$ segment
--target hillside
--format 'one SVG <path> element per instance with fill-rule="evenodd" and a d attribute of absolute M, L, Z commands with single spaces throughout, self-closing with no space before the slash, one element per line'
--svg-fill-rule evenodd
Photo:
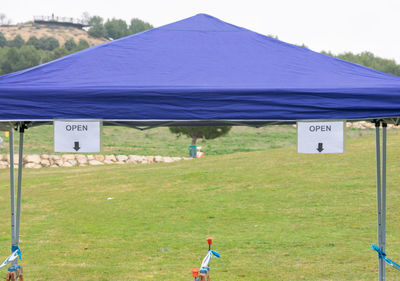
<path fill-rule="evenodd" d="M 38 38 L 47 37 L 52 37 L 56 38 L 59 42 L 61 46 L 64 45 L 65 41 L 72 38 L 77 42 L 81 39 L 86 40 L 91 46 L 100 44 L 109 41 L 105 38 L 96 38 L 91 36 L 84 30 L 73 27 L 51 25 L 47 25 L 27 23 L 22 25 L 0 26 L 0 32 L 3 33 L 7 40 L 11 40 L 15 38 L 15 36 L 20 35 L 26 42 L 32 35 Z"/>

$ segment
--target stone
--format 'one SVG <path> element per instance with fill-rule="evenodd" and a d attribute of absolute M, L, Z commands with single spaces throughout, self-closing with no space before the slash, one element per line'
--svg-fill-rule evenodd
<path fill-rule="evenodd" d="M 116 155 L 106 155 L 105 158 L 105 160 L 110 160 L 108 161 L 116 162 L 117 160 L 115 156 Z"/>
<path fill-rule="evenodd" d="M 164 157 L 164 161 L 165 163 L 169 163 L 174 162 L 172 158 L 170 157 Z"/>
<path fill-rule="evenodd" d="M 26 162 L 29 163 L 34 163 L 39 164 L 41 162 L 41 158 L 40 155 L 36 154 L 31 154 L 33 155 L 27 155 L 25 159 Z"/>
<path fill-rule="evenodd" d="M 154 160 L 154 156 L 147 156 L 146 159 L 147 157 L 147 162 L 150 163 L 154 163 L 155 161 Z"/>
<path fill-rule="evenodd" d="M 49 167 L 51 168 L 58 168 L 59 166 L 55 164 L 54 164 Z"/>
<path fill-rule="evenodd" d="M 49 167 L 51 164 L 49 160 L 45 159 L 41 160 L 40 164 L 44 167 Z"/>
<path fill-rule="evenodd" d="M 14 164 L 18 164 L 18 160 L 19 160 L 18 154 L 14 154 Z M 10 155 L 7 155 L 7 160 L 9 163 L 10 159 Z"/>
<path fill-rule="evenodd" d="M 72 154 L 56 155 L 40 154 L 33 154 L 29 155 L 24 155 L 24 167 L 27 168 L 57 167 L 64 167 L 81 166 L 111 164 L 124 164 L 128 163 L 133 164 L 159 163 L 163 162 L 168 163 L 184 160 L 191 160 L 194 158 L 186 157 L 151 156 L 129 155 L 103 155 L 99 154 L 91 155 L 80 154 L 76 155 Z M 4 154 L 0 154 L 0 169 L 4 169 L 10 166 L 8 160 L 10 155 Z M 374 124 L 367 122 L 355 122 L 351 124 L 356 128 L 365 129 L 370 128 Z M 18 161 L 18 155 L 15 155 L 15 167 L 17 167 Z"/>
<path fill-rule="evenodd" d="M 31 162 L 27 163 L 23 166 L 26 168 L 29 168 L 38 169 L 43 167 L 41 165 L 37 163 L 36 163 Z"/>
<path fill-rule="evenodd" d="M 104 163 L 97 160 L 90 160 L 89 163 L 91 165 L 103 165 Z"/>
<path fill-rule="evenodd" d="M 79 165 L 86 164 L 88 163 L 88 159 L 87 161 L 86 157 L 79 157 L 78 156 L 77 161 L 79 164 Z"/>
<path fill-rule="evenodd" d="M 77 166 L 78 165 L 78 161 L 77 160 L 73 160 L 71 159 L 66 162 L 68 162 L 73 166 Z"/>
<path fill-rule="evenodd" d="M 26 163 L 24 166 L 24 168 L 34 168 L 32 167 L 36 164 L 31 162 L 30 163 Z"/>
<path fill-rule="evenodd" d="M 163 157 L 161 156 L 155 156 L 154 158 L 154 162 L 158 163 L 163 162 Z"/>
<path fill-rule="evenodd" d="M 135 164 L 139 163 L 137 161 L 137 156 L 135 155 L 129 155 L 128 158 L 127 163 L 131 164 Z"/>
<path fill-rule="evenodd" d="M 100 161 L 100 162 L 104 161 L 105 158 L 104 155 L 98 154 L 94 156 L 95 160 Z"/>
<path fill-rule="evenodd" d="M 126 162 L 128 160 L 128 156 L 124 155 L 120 155 L 116 156 L 117 161 L 120 162 Z"/>
<path fill-rule="evenodd" d="M 75 155 L 71 154 L 64 154 L 63 156 L 62 154 L 62 158 L 64 161 L 71 160 L 75 160 Z"/>

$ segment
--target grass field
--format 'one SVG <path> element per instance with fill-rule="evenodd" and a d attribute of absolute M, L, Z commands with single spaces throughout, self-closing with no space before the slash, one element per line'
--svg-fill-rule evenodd
<path fill-rule="evenodd" d="M 377 255 L 368 247 L 376 241 L 376 208 L 374 136 L 348 140 L 345 154 L 305 155 L 297 154 L 293 144 L 283 148 L 206 157 L 198 160 L 159 164 L 24 170 L 22 223 L 21 228 L 21 243 L 26 280 L 191 280 L 190 268 L 199 267 L 207 249 L 205 237 L 214 236 L 214 249 L 221 253 L 222 259 L 212 259 L 212 276 L 214 280 L 377 280 Z M 400 201 L 399 153 L 396 149 L 400 139 L 400 135 L 390 135 L 388 142 L 388 199 L 387 252 L 394 260 L 400 260 Z M 6 257 L 9 253 L 10 240 L 8 171 L 2 169 L 0 176 L 1 201 L 0 242 L 1 256 Z M 397 280 L 400 274 L 388 267 L 386 280 Z"/>
<path fill-rule="evenodd" d="M 190 139 L 184 136 L 178 138 L 170 132 L 168 128 L 158 128 L 142 131 L 135 129 L 123 127 L 103 127 L 103 154 L 123 154 L 177 156 L 188 156 L 188 146 L 192 143 Z M 259 128 L 243 127 L 234 127 L 226 136 L 213 140 L 199 140 L 198 144 L 207 155 L 211 155 L 228 154 L 238 152 L 258 151 L 288 146 L 296 144 L 296 129 L 292 126 L 268 126 Z M 53 126 L 41 126 L 31 128 L 26 131 L 24 149 L 25 153 L 53 153 Z M 374 134 L 373 130 L 348 129 L 346 132 L 348 138 L 364 136 Z M 4 133 L 1 134 L 5 141 L 0 151 L 0 153 L 8 153 L 8 139 L 4 137 Z M 390 134 L 397 133 L 397 130 L 389 130 Z"/>

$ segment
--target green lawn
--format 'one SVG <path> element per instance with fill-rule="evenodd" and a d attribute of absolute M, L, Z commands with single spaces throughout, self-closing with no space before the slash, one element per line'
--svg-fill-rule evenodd
<path fill-rule="evenodd" d="M 376 242 L 376 204 L 374 136 L 348 140 L 345 154 L 304 155 L 296 153 L 295 146 L 269 150 L 213 156 L 191 161 L 184 161 L 168 164 L 128 165 L 30 170 L 24 170 L 22 223 L 21 228 L 21 243 L 26 280 L 191 280 L 190 268 L 199 267 L 207 249 L 205 237 L 214 236 L 214 249 L 221 253 L 222 259 L 212 259 L 212 280 L 377 280 L 377 254 L 370 249 L 370 244 Z M 400 135 L 390 135 L 389 140 L 387 254 L 395 260 L 400 260 L 400 176 L 398 144 Z M 0 255 L 5 258 L 9 253 L 10 240 L 8 171 L 0 170 L 0 215 Z M 399 279 L 398 272 L 388 267 L 387 280 Z"/>

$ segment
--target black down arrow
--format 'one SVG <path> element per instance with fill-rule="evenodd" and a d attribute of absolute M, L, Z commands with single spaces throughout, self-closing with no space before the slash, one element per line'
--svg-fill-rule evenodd
<path fill-rule="evenodd" d="M 74 141 L 74 147 L 72 147 L 76 150 L 74 151 L 78 151 L 80 149 L 79 142 L 80 141 L 76 141 L 75 143 Z"/>
<path fill-rule="evenodd" d="M 317 151 L 321 152 L 320 153 L 324 150 L 323 145 L 323 143 L 318 143 L 318 146 Z"/>

